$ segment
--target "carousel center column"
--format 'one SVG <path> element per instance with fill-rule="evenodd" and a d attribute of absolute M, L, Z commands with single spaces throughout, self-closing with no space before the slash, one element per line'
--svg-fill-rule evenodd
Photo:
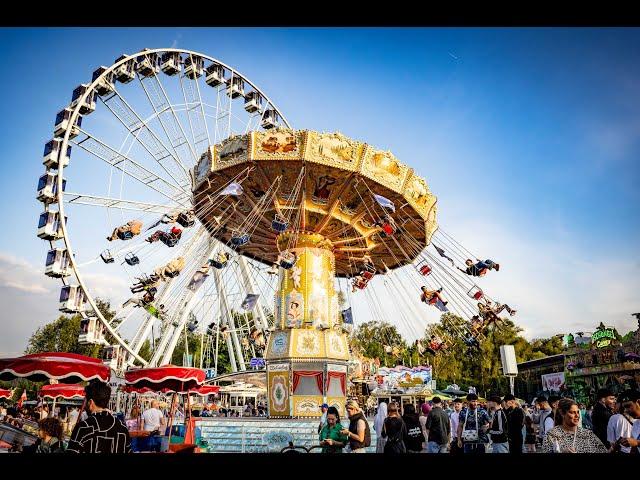
<path fill-rule="evenodd" d="M 332 243 L 321 235 L 307 232 L 286 232 L 278 237 L 278 247 L 284 258 L 279 274 L 279 286 L 275 297 L 274 320 L 275 331 L 271 332 L 266 353 L 269 417 L 319 417 L 322 413 L 320 407 L 323 403 L 335 406 L 343 417 L 345 413 L 347 367 L 349 359 L 349 351 L 347 337 L 338 314 L 337 294 L 334 288 L 335 262 Z"/>

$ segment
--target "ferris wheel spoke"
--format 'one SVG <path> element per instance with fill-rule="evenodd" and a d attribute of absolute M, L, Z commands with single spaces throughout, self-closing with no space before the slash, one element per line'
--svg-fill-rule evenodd
<path fill-rule="evenodd" d="M 108 208 L 116 208 L 126 210 L 138 211 L 146 213 L 153 213 L 162 214 L 169 213 L 175 210 L 178 205 L 176 201 L 171 205 L 166 205 L 129 200 L 76 193 L 68 192 L 64 192 L 65 200 L 68 204 L 77 204 L 93 206 L 98 206 Z"/>
<path fill-rule="evenodd" d="M 118 91 L 114 89 L 114 94 L 104 99 L 100 97 L 101 101 L 137 141 L 157 163 L 174 181 L 186 194 L 190 188 L 190 174 L 188 169 L 182 163 L 166 146 L 159 137 L 142 117 L 135 111 Z M 178 165 L 180 174 L 184 178 L 180 182 L 168 168 L 169 160 L 173 160 L 174 163 Z"/>
<path fill-rule="evenodd" d="M 78 137 L 72 140 L 71 143 L 81 148 L 95 157 L 103 161 L 151 189 L 171 200 L 186 206 L 188 205 L 186 199 L 189 197 L 185 193 L 179 186 L 160 177 L 128 156 L 121 153 L 115 148 L 84 130 L 80 130 L 83 138 Z"/>
<path fill-rule="evenodd" d="M 194 81 L 196 88 L 198 98 L 198 102 L 200 107 L 200 111 L 204 124 L 204 128 L 206 133 L 207 139 L 207 147 L 212 145 L 210 133 L 208 123 L 207 123 L 205 111 L 198 79 L 196 78 Z"/>
<path fill-rule="evenodd" d="M 188 140 L 183 127 L 177 116 L 175 107 L 170 100 L 163 86 L 159 75 L 154 72 L 154 75 L 144 78 L 138 77 L 143 88 L 160 122 L 172 148 L 179 158 L 178 149 L 184 150 L 189 149 L 184 155 L 192 157 L 193 161 L 188 163 L 182 162 L 185 166 L 191 164 L 195 165 L 198 160 L 198 155 L 194 149 L 194 147 Z"/>
<path fill-rule="evenodd" d="M 208 132 L 206 126 L 206 119 L 204 115 L 199 89 L 197 91 L 198 97 L 196 97 L 196 90 L 193 84 L 198 82 L 197 78 L 191 80 L 184 72 L 179 79 L 182 92 L 186 107 L 186 113 L 194 145 L 196 151 L 203 152 L 211 145 Z M 202 116 L 194 111 L 198 110 L 202 111 Z"/>

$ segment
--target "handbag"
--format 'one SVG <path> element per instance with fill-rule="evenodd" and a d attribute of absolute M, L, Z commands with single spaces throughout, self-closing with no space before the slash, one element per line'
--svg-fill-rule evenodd
<path fill-rule="evenodd" d="M 477 442 L 479 438 L 478 431 L 478 422 L 477 407 L 475 410 L 475 424 L 476 428 L 468 430 L 466 429 L 466 425 L 468 417 L 468 410 L 465 419 L 463 424 L 462 439 L 465 442 Z"/>

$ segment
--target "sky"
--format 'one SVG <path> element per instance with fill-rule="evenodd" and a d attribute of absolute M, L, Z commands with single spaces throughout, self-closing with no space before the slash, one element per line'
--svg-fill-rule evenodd
<path fill-rule="evenodd" d="M 35 186 L 42 171 L 42 145 L 51 137 L 54 115 L 69 102 L 73 87 L 89 80 L 97 65 L 110 65 L 118 56 L 146 48 L 178 47 L 205 53 L 233 66 L 253 81 L 274 101 L 294 128 L 335 131 L 390 151 L 424 177 L 438 200 L 438 225 L 477 256 L 499 261 L 502 269 L 482 279 L 491 296 L 518 308 L 517 322 L 528 339 L 573 331 L 593 331 L 600 322 L 617 327 L 623 334 L 637 325 L 631 313 L 640 311 L 638 298 L 640 259 L 640 188 L 640 29 L 632 28 L 135 28 L 0 28 L 0 50 L 8 68 L 0 79 L 1 105 L 0 127 L 5 135 L 0 185 L 5 199 L 2 206 L 6 227 L 0 239 L 0 303 L 3 307 L 0 355 L 21 354 L 33 330 L 56 318 L 60 283 L 43 275 L 47 244 L 35 236 L 41 206 L 35 199 Z M 97 294 L 109 297 L 124 286 L 119 278 L 99 277 L 94 283 Z M 83 241 L 82 225 L 71 225 L 75 243 Z M 83 178 L 88 183 L 100 181 L 89 172 Z"/>

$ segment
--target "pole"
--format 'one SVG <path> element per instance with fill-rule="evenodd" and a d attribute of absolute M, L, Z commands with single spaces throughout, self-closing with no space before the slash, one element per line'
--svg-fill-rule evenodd
<path fill-rule="evenodd" d="M 515 395 L 514 392 L 515 376 L 511 375 L 513 376 L 509 376 L 510 387 L 510 391 L 512 395 Z"/>

